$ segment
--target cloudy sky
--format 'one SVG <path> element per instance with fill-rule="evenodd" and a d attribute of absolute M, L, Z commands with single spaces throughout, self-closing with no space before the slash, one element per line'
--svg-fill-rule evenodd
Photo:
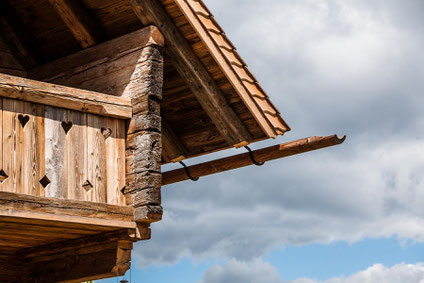
<path fill-rule="evenodd" d="M 233 283 L 258 282 L 283 283 L 332 283 L 381 282 L 424 283 L 424 114 L 424 68 L 423 48 L 424 44 L 424 0 L 204 0 L 289 125 L 293 130 L 278 140 L 252 145 L 256 148 L 314 135 L 345 134 L 349 137 L 343 145 L 272 162 L 260 167 L 251 167 L 204 178 L 197 182 L 184 182 L 162 188 L 164 212 L 163 221 L 152 225 L 152 240 L 138 243 L 135 249 L 136 260 L 132 272 L 135 282 Z"/>

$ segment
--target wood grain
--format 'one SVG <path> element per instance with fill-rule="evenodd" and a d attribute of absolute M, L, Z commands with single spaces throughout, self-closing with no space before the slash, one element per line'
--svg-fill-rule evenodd
<path fill-rule="evenodd" d="M 132 115 L 131 101 L 126 98 L 116 97 L 96 92 L 66 87 L 46 83 L 17 77 L 3 74 L 0 74 L 0 96 L 31 102 L 73 110 L 120 118 L 130 118 Z"/>
<path fill-rule="evenodd" d="M 323 148 L 340 144 L 344 142 L 345 137 L 340 138 L 335 135 L 322 137 L 316 136 L 269 147 L 253 151 L 253 155 L 256 162 L 264 162 L 303 153 Z M 187 167 L 191 176 L 195 178 L 210 175 L 247 166 L 254 164 L 248 152 L 242 154 L 236 155 L 199 164 Z M 177 169 L 168 172 L 164 172 L 162 176 L 162 186 L 190 179 L 184 169 Z"/>
<path fill-rule="evenodd" d="M 68 198 L 68 182 L 67 178 L 68 162 L 68 157 L 66 154 L 66 141 L 67 139 L 66 134 L 62 127 L 61 123 L 67 120 L 66 110 L 56 108 L 48 106 L 45 107 L 45 173 L 51 183 L 45 188 L 45 197 Z"/>
<path fill-rule="evenodd" d="M 106 178 L 106 158 L 105 139 L 100 129 L 105 126 L 104 118 L 96 115 L 88 114 L 87 119 L 87 132 L 88 154 L 88 181 L 92 184 L 93 188 L 89 192 L 89 200 L 93 202 L 107 202 L 107 194 L 106 187 L 107 189 Z"/>

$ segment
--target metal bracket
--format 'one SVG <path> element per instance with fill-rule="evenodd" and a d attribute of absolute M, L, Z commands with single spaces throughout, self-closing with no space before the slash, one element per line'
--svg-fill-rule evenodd
<path fill-rule="evenodd" d="M 189 172 L 188 168 L 184 162 L 183 161 L 179 161 L 179 162 L 184 168 L 186 174 L 190 180 L 194 181 L 198 181 L 199 179 L 199 177 L 195 177 L 191 176 L 190 172 Z"/>
<path fill-rule="evenodd" d="M 246 146 L 244 147 L 248 150 L 250 158 L 253 164 L 257 166 L 261 166 L 265 164 L 265 162 L 260 162 L 256 161 L 253 155 L 253 153 L 251 149 L 249 148 L 251 147 Z"/>

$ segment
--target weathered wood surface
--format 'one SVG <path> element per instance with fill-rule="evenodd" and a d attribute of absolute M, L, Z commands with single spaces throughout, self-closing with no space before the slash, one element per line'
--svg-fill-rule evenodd
<path fill-rule="evenodd" d="M 1 36 L 0 37 L 0 73 L 4 73 L 17 76 L 25 77 L 27 76 L 27 72 L 15 57 L 3 40 Z"/>
<path fill-rule="evenodd" d="M 115 96 L 122 96 L 135 73 L 136 67 L 141 56 L 143 48 L 147 46 L 164 46 L 164 38 L 155 26 L 150 26 L 116 39 L 91 47 L 69 56 L 45 65 L 30 71 L 29 76 L 35 79 L 52 83 L 111 94 Z"/>
<path fill-rule="evenodd" d="M 5 240 L 12 239 L 17 242 L 13 250 L 0 245 L 0 278 L 1 282 L 79 282 L 123 275 L 131 267 L 131 252 L 134 242 L 141 239 L 134 237 L 135 231 L 139 230 L 138 234 L 144 239 L 150 238 L 150 230 L 147 226 L 134 229 L 121 229 L 97 231 L 91 230 L 80 230 L 66 228 L 62 231 L 45 229 L 50 227 L 38 226 L 34 224 L 17 224 L 5 222 L 0 222 L 0 244 Z M 48 235 L 52 234 L 50 238 L 57 241 L 49 241 Z"/>
<path fill-rule="evenodd" d="M 132 117 L 132 110 L 130 101 L 125 98 L 112 96 L 96 92 L 66 87 L 27 79 L 3 74 L 0 74 L 0 96 L 25 101 L 46 105 L 90 113 L 125 119 Z"/>
<path fill-rule="evenodd" d="M 286 143 L 265 148 L 253 151 L 253 155 L 256 162 L 264 162 L 303 153 L 323 148 L 340 144 L 344 142 L 345 137 L 341 138 L 335 135 L 322 137 L 316 136 Z M 254 165 L 248 152 L 237 155 L 187 167 L 191 176 L 195 178 L 210 175 L 247 166 Z M 162 185 L 166 185 L 190 179 L 183 168 L 162 173 Z"/>
<path fill-rule="evenodd" d="M 74 36 L 78 41 L 83 48 L 86 48 L 95 45 L 99 41 L 100 37 L 99 32 L 92 18 L 88 15 L 86 10 L 83 4 L 80 0 L 49 0 L 50 4 L 55 8 L 58 14 L 62 19 Z"/>
<path fill-rule="evenodd" d="M 159 102 L 162 97 L 163 73 L 163 60 L 161 46 L 146 46 L 142 51 L 132 77 L 125 90 L 124 95 L 131 98 L 133 105 L 133 117 L 128 126 L 126 140 L 126 160 L 125 164 L 126 172 L 126 186 L 124 192 L 127 203 L 135 208 L 135 213 L 134 217 L 135 221 L 149 223 L 161 220 L 162 215 L 161 196 L 161 176 L 160 172 L 162 148 L 161 131 L 161 122 Z"/>
<path fill-rule="evenodd" d="M 36 104 L 0 97 L 0 134 L 1 139 L 0 156 L 0 191 L 20 193 L 36 196 L 41 196 L 90 201 L 120 205 L 125 205 L 125 200 L 122 190 L 125 186 L 125 124 L 124 120 Z"/>
<path fill-rule="evenodd" d="M 79 282 L 89 280 L 99 279 L 123 275 L 131 267 L 131 252 L 135 239 L 131 236 L 131 232 L 122 228 L 121 230 L 95 235 L 73 240 L 49 244 L 37 247 L 24 249 L 20 250 L 17 255 L 21 262 L 25 267 L 27 281 L 30 278 L 38 282 L 56 282 L 59 278 L 61 282 Z M 145 233 L 148 237 L 150 229 L 147 228 Z"/>
<path fill-rule="evenodd" d="M 231 108 L 216 83 L 195 54 L 188 43 L 164 10 L 158 1 L 152 0 L 131 0 L 130 2 L 136 14 L 144 24 L 154 24 L 159 27 L 167 41 L 166 49 L 170 54 L 174 66 L 180 75 L 185 80 L 200 103 L 229 145 L 238 147 L 249 144 L 252 138 L 245 126 Z"/>
<path fill-rule="evenodd" d="M 111 205 L 102 203 L 95 203 L 87 201 L 70 200 L 66 199 L 38 197 L 28 195 L 5 192 L 0 192 L 0 216 L 5 217 L 17 217 L 27 219 L 68 222 L 79 224 L 87 224 L 103 226 L 127 228 L 134 228 L 137 226 L 133 221 L 134 208 L 128 206 Z"/>
<path fill-rule="evenodd" d="M 246 65 L 236 52 L 235 48 L 227 38 L 222 30 L 208 9 L 201 1 L 193 0 L 176 0 L 174 1 L 190 23 L 224 73 L 231 82 L 233 86 L 243 101 L 268 137 L 274 138 L 278 135 L 281 135 L 290 129 L 280 116 L 278 111 L 272 104 L 265 93 L 257 83 L 256 79 L 249 71 Z"/>

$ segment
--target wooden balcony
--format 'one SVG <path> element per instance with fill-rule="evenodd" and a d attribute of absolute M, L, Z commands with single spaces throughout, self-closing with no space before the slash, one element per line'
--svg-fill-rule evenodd
<path fill-rule="evenodd" d="M 38 278 L 43 282 L 57 278 L 67 279 L 100 278 L 122 274 L 129 268 L 132 242 L 150 237 L 150 231 L 147 225 L 138 225 L 134 220 L 134 207 L 126 205 L 126 200 L 122 191 L 125 186 L 125 141 L 126 135 L 125 120 L 133 115 L 130 99 L 61 86 L 0 74 L 0 253 L 0 269 L 3 274 L 10 273 L 11 282 L 15 280 L 17 271 L 15 261 L 23 266 L 28 278 Z M 71 266 L 77 264 L 88 268 L 78 268 L 78 274 L 67 274 Z M 95 278 L 92 272 L 93 266 L 96 271 Z M 51 273 L 52 265 L 55 271 Z"/>

